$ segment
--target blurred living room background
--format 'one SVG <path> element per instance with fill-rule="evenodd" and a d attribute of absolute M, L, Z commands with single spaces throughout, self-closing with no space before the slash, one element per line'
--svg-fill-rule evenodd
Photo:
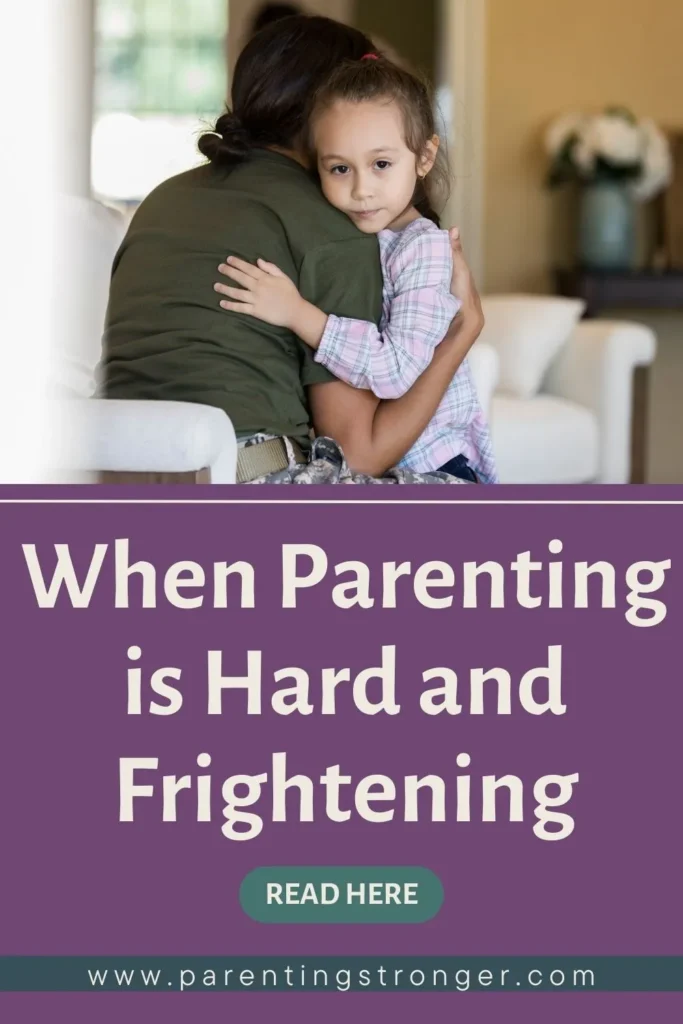
<path fill-rule="evenodd" d="M 683 0 L 444 0 L 304 0 L 296 7 L 352 23 L 369 33 L 379 47 L 432 80 L 456 182 L 443 224 L 457 224 L 488 309 L 483 341 L 498 352 L 487 400 L 503 482 L 539 483 L 626 482 L 683 483 L 683 119 Z M 230 72 L 263 4 L 260 0 L 83 0 L 79 32 L 90 39 L 90 50 L 82 52 L 77 117 L 92 123 L 92 134 L 82 135 L 81 166 L 89 168 L 88 190 L 100 201 L 132 215 L 136 206 L 158 182 L 199 162 L 196 135 L 219 115 L 229 94 Z"/>

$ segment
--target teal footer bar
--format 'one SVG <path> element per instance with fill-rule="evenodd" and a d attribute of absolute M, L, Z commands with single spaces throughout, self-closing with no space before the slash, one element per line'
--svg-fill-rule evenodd
<path fill-rule="evenodd" d="M 602 956 L 598 957 L 460 956 L 333 956 L 242 956 L 238 957 L 154 956 L 5 956 L 0 958 L 0 991 L 104 992 L 295 991 L 364 991 L 381 992 L 414 991 L 480 992 L 553 991 L 683 992 L 683 956 Z"/>

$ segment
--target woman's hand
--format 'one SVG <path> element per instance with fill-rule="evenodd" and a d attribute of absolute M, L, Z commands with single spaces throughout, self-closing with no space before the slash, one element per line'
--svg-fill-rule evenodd
<path fill-rule="evenodd" d="M 295 330 L 303 301 L 295 284 L 276 266 L 261 259 L 254 265 L 232 256 L 217 268 L 220 273 L 241 285 L 240 289 L 221 283 L 214 284 L 214 290 L 228 297 L 220 302 L 221 308 L 257 318 L 270 324 Z"/>
<path fill-rule="evenodd" d="M 480 297 L 474 279 L 465 259 L 463 252 L 458 228 L 452 228 L 449 233 L 453 256 L 453 267 L 451 285 L 451 293 L 461 301 L 461 309 L 455 321 L 462 317 L 463 323 L 467 323 L 468 331 L 472 331 L 476 338 L 480 334 L 485 322 Z"/>

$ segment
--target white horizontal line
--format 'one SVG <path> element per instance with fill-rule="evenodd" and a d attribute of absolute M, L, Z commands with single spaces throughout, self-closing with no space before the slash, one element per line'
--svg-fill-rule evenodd
<path fill-rule="evenodd" d="M 624 505 L 640 506 L 649 505 L 683 506 L 683 500 L 650 500 L 628 499 L 624 500 L 576 499 L 460 499 L 426 500 L 416 499 L 276 499 L 170 499 L 95 498 L 91 499 L 71 498 L 0 498 L 0 504 L 93 504 L 110 505 L 123 504 L 166 505 L 170 504 L 189 505 L 321 505 L 380 505 L 384 506 L 407 505 L 541 505 L 559 506 L 572 505 L 597 505 L 601 506 Z"/>

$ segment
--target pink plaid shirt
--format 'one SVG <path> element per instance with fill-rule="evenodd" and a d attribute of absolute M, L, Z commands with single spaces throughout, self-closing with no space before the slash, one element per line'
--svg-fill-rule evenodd
<path fill-rule="evenodd" d="M 436 346 L 440 343 L 459 307 L 458 301 L 451 295 L 452 253 L 448 232 L 439 229 L 429 220 L 421 218 L 411 222 L 402 232 L 382 231 L 378 235 L 384 280 L 383 310 L 379 328 L 369 322 L 330 316 L 315 358 L 339 378 L 360 389 L 370 390 L 381 399 L 396 399 L 406 393 L 431 362 Z M 465 360 L 451 382 L 431 422 L 398 465 L 420 472 L 435 471 L 457 455 L 464 455 L 483 483 L 497 481 L 495 464 L 488 426 L 480 406 L 468 364 Z"/>

